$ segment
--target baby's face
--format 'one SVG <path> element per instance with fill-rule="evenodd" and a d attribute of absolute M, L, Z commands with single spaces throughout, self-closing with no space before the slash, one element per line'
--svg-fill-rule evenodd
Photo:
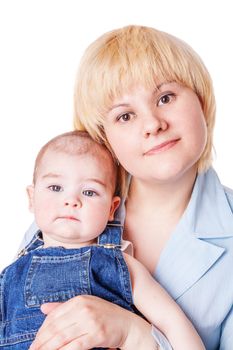
<path fill-rule="evenodd" d="M 36 184 L 29 189 L 30 203 L 30 209 L 34 212 L 36 223 L 43 233 L 44 240 L 48 239 L 48 245 L 61 245 L 65 247 L 76 247 L 92 243 L 95 239 L 104 229 L 108 221 L 113 219 L 114 212 L 119 203 L 119 197 L 113 197 L 113 186 L 111 182 L 113 177 L 109 175 L 109 165 L 105 158 L 97 157 L 91 154 L 71 155 L 66 153 L 48 150 L 41 160 L 37 173 Z"/>

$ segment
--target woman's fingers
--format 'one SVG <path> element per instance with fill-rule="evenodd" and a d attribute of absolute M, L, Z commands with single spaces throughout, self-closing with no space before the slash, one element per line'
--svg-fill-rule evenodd
<path fill-rule="evenodd" d="M 91 349 L 95 347 L 98 347 L 98 343 L 97 345 L 96 340 L 93 339 L 93 336 L 87 334 L 77 339 L 66 345 L 60 349 L 58 350 L 86 350 Z M 110 349 L 116 350 L 116 348 L 112 348 Z M 101 346 L 101 344 L 99 344 L 100 348 Z"/>
<path fill-rule="evenodd" d="M 35 341 L 29 350 L 73 350 L 71 349 L 87 350 L 95 347 L 118 348 L 124 347 L 124 349 L 135 349 L 145 336 L 152 338 L 149 324 L 140 317 L 116 305 L 97 297 L 86 295 L 84 296 L 78 296 L 73 298 L 68 301 L 58 305 L 44 305 L 43 309 L 45 312 L 49 311 L 45 320 L 38 332 Z M 144 349 L 143 344 L 137 349 Z M 154 348 L 154 341 L 153 346 L 148 348 Z"/>
<path fill-rule="evenodd" d="M 109 321 L 103 313 L 104 311 L 104 307 L 111 308 L 116 306 L 99 298 L 90 296 L 79 296 L 73 298 L 66 302 L 61 304 L 44 304 L 42 308 L 43 311 L 48 314 L 43 324 L 38 332 L 35 340 L 31 346 L 30 350 L 38 349 L 43 350 L 53 350 L 62 349 L 65 345 L 70 344 L 71 348 L 72 348 L 74 340 L 81 348 L 87 346 L 87 349 L 98 346 L 107 341 L 107 337 L 105 323 Z"/>
<path fill-rule="evenodd" d="M 38 349 L 47 350 L 55 350 L 60 349 L 67 348 L 66 345 L 71 345 L 71 350 L 73 345 L 74 340 L 78 341 L 80 337 L 82 337 L 86 334 L 83 334 L 79 333 L 79 330 L 76 323 L 63 329 L 58 328 L 50 329 L 48 327 L 48 332 L 50 333 L 49 337 L 45 336 L 45 338 L 43 334 L 39 338 L 35 340 L 30 349 L 35 349 L 40 350 Z"/>
<path fill-rule="evenodd" d="M 47 315 L 48 314 L 52 311 L 57 307 L 63 303 L 58 303 L 52 302 L 54 303 L 48 303 L 42 304 L 41 309 L 42 312 Z"/>
<path fill-rule="evenodd" d="M 69 341 L 73 340 L 72 334 L 76 335 L 73 329 L 73 325 L 75 324 L 76 328 L 78 328 L 78 323 L 75 323 L 76 318 L 74 309 L 75 311 L 76 298 L 73 298 L 71 303 L 68 301 L 64 303 L 49 303 L 45 304 L 41 307 L 43 312 L 47 313 L 47 317 L 40 328 L 38 332 L 35 340 L 31 346 L 29 350 L 39 349 L 48 350 L 58 349 Z"/>

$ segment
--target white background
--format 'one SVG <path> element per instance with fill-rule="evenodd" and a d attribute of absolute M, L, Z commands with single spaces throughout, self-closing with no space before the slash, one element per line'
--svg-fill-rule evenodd
<path fill-rule="evenodd" d="M 230 9 L 231 1 L 197 0 L 193 1 L 181 0 L 115 0 L 82 1 L 78 0 L 0 0 L 0 166 L 0 208 L 1 218 L 0 241 L 0 269 L 11 262 L 17 250 L 25 231 L 33 220 L 33 215 L 29 214 L 25 188 L 31 181 L 35 156 L 42 145 L 53 136 L 72 128 L 73 93 L 74 77 L 80 58 L 86 46 L 106 31 L 129 24 L 140 24 L 154 27 L 177 36 L 188 42 L 202 57 L 213 77 L 217 102 L 217 121 L 215 137 L 216 158 L 214 164 L 223 183 L 233 188 L 232 150 L 233 146 L 233 91 L 232 87 L 233 75 L 233 42 L 232 38 L 233 26 L 232 12 Z"/>

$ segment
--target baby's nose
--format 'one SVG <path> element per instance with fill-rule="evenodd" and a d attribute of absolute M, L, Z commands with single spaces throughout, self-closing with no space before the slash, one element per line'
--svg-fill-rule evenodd
<path fill-rule="evenodd" d="M 79 207 L 81 207 L 81 202 L 78 200 L 66 200 L 65 202 L 65 206 L 69 206 L 74 208 Z"/>

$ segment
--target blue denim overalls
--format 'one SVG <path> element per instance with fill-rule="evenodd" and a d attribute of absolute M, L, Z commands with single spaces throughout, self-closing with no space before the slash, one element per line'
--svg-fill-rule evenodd
<path fill-rule="evenodd" d="M 73 249 L 67 249 L 60 247 L 53 247 L 42 249 L 43 242 L 41 238 L 41 232 L 37 232 L 33 239 L 23 251 L 19 258 L 2 272 L 0 282 L 1 288 L 0 303 L 0 349 L 15 350 L 24 350 L 28 349 L 45 318 L 44 314 L 40 310 L 41 303 L 50 302 L 63 302 L 75 296 L 83 294 L 95 295 L 117 304 L 131 311 L 136 312 L 133 304 L 129 272 L 120 248 L 122 228 L 117 221 L 109 224 L 99 237 L 96 245 Z"/>

